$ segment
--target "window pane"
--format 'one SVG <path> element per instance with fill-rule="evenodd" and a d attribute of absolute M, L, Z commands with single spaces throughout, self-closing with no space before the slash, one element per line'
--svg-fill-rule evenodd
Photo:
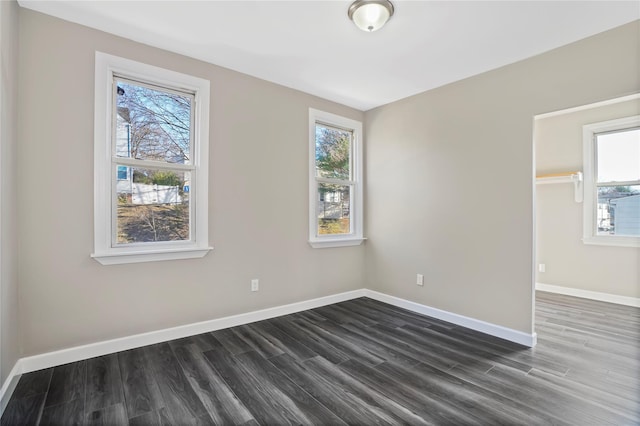
<path fill-rule="evenodd" d="M 136 85 L 125 80 L 115 79 L 116 93 L 116 129 L 115 133 L 116 143 L 116 156 L 183 164 L 190 163 L 192 97 L 150 88 L 142 85 Z"/>
<path fill-rule="evenodd" d="M 190 173 L 177 171 L 155 170 L 136 168 L 128 168 L 129 180 L 117 180 L 116 186 L 117 196 L 117 244 L 165 241 L 181 241 L 190 239 L 189 200 L 188 190 Z"/>
<path fill-rule="evenodd" d="M 631 186 L 604 186 L 598 188 L 597 221 L 597 231 L 598 235 L 640 236 L 640 185 L 635 185 Z"/>
<path fill-rule="evenodd" d="M 636 181 L 640 180 L 640 129 L 636 128 L 614 133 L 601 134 L 596 136 L 597 162 L 597 166 L 598 182 L 623 182 Z"/>
<path fill-rule="evenodd" d="M 333 128 L 320 124 L 316 124 L 316 176 L 320 177 L 351 180 L 351 161 L 350 148 L 352 132 L 344 130 Z"/>
<path fill-rule="evenodd" d="M 351 232 L 350 215 L 350 204 L 351 186 L 345 185 L 337 185 L 320 183 L 318 187 L 317 211 L 318 223 L 318 235 L 343 234 L 348 234 Z"/>

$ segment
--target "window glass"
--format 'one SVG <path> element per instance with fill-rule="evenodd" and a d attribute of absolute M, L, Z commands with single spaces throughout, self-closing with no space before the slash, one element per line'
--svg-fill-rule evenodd
<path fill-rule="evenodd" d="M 597 177 L 596 235 L 603 236 L 640 236 L 640 128 L 631 128 L 595 134 Z"/>
<path fill-rule="evenodd" d="M 114 112 L 116 128 L 114 154 L 117 158 L 129 158 L 141 163 L 152 161 L 166 164 L 158 169 L 132 166 L 117 165 L 117 182 L 115 186 L 117 203 L 115 215 L 117 233 L 114 237 L 114 244 L 119 245 L 135 243 L 180 241 L 191 240 L 190 226 L 189 181 L 190 172 L 178 167 L 190 164 L 192 116 L 192 96 L 116 77 L 113 82 L 117 101 Z"/>
<path fill-rule="evenodd" d="M 317 123 L 316 126 L 316 176 L 320 177 L 347 180 L 351 179 L 351 146 L 352 132 L 335 128 L 322 124 Z"/>
<path fill-rule="evenodd" d="M 116 137 L 116 155 L 120 157 L 129 157 L 137 159 L 186 164 L 190 162 L 192 113 L 191 115 L 193 96 L 149 87 L 143 84 L 138 84 L 116 77 L 115 82 L 117 100 Z"/>
<path fill-rule="evenodd" d="M 600 134 L 596 135 L 597 163 L 597 182 L 626 182 L 640 180 L 640 129 L 636 128 L 616 132 Z"/>
<path fill-rule="evenodd" d="M 188 192 L 184 191 L 186 177 L 184 172 L 132 168 L 131 173 L 134 178 L 125 185 L 117 185 L 117 244 L 165 241 L 182 241 L 190 239 L 190 216 Z"/>
<path fill-rule="evenodd" d="M 318 201 L 317 206 L 318 230 L 318 234 L 323 235 L 347 234 L 351 233 L 350 212 L 351 205 L 350 202 L 351 186 L 322 183 L 318 184 Z"/>

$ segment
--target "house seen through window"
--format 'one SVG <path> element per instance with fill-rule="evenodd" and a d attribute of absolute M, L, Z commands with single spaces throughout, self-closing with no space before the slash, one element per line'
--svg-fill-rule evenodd
<path fill-rule="evenodd" d="M 640 237 L 640 128 L 634 128 L 595 134 L 596 164 L 597 210 L 596 216 L 597 224 L 597 235 L 633 236 Z"/>

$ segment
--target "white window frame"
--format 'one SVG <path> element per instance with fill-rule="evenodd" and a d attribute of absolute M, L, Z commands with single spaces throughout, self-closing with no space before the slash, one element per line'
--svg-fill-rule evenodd
<path fill-rule="evenodd" d="M 362 168 L 363 156 L 362 123 L 358 121 L 350 119 L 334 114 L 310 108 L 309 113 L 309 244 L 314 248 L 326 248 L 352 246 L 360 245 L 365 239 L 363 235 L 363 172 Z M 351 230 L 350 234 L 328 235 L 318 235 L 317 200 L 318 182 L 323 179 L 316 176 L 316 123 L 323 124 L 352 132 L 351 153 L 352 180 L 348 182 L 353 188 L 350 198 L 350 218 Z"/>
<path fill-rule="evenodd" d="M 598 235 L 596 223 L 597 219 L 596 213 L 597 203 L 597 164 L 596 137 L 599 133 L 618 131 L 639 127 L 640 125 L 640 115 L 638 115 L 608 121 L 590 124 L 583 126 L 583 153 L 584 191 L 583 214 L 583 241 L 585 244 L 628 247 L 640 247 L 640 237 L 608 235 Z"/>
<path fill-rule="evenodd" d="M 209 109 L 210 84 L 208 80 L 164 69 L 96 51 L 95 64 L 94 157 L 94 252 L 91 256 L 103 265 L 196 258 L 205 256 L 211 249 L 208 239 L 208 181 Z M 195 99 L 192 113 L 194 118 L 192 165 L 196 168 L 191 172 L 190 201 L 190 227 L 191 239 L 187 241 L 178 241 L 139 243 L 117 245 L 113 243 L 116 224 L 113 215 L 115 199 L 112 187 L 118 179 L 114 170 L 115 158 L 112 152 L 113 112 L 113 90 L 114 74 L 164 87 L 193 93 Z M 118 164 L 128 161 L 119 158 Z"/>

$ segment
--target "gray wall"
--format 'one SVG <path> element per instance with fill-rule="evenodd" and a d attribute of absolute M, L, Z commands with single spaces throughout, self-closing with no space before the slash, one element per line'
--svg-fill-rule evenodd
<path fill-rule="evenodd" d="M 18 45 L 18 4 L 14 1 L 0 1 L 0 8 L 0 81 L 0 184 L 0 219 L 0 288 L 1 312 L 0 345 L 1 351 L 0 384 L 4 383 L 19 357 L 18 300 L 16 210 L 16 184 L 15 173 L 17 130 L 15 124 L 16 120 L 18 75 L 17 71 Z"/>
<path fill-rule="evenodd" d="M 372 110 L 365 113 L 366 155 L 366 230 L 367 236 L 365 277 L 368 286 L 386 293 L 449 311 L 529 333 L 533 330 L 532 317 L 534 233 L 534 193 L 533 119 L 534 115 L 621 96 L 640 90 L 640 21 L 632 23 L 541 55 Z M 425 273 L 425 287 L 416 287 L 416 273 Z"/>
<path fill-rule="evenodd" d="M 574 202 L 574 184 L 538 185 L 536 189 L 536 211 L 537 263 L 544 263 L 547 270 L 543 273 L 538 272 L 536 281 L 541 283 L 630 297 L 640 297 L 640 248 L 588 245 L 582 244 L 583 228 L 583 204 Z M 554 173 L 583 170 L 583 125 L 640 114 L 640 100 L 628 101 L 541 119 L 536 122 L 536 164 L 537 174 Z"/>
<path fill-rule="evenodd" d="M 19 255 L 21 332 L 23 356 L 236 314 L 361 288 L 363 283 L 364 247 L 313 250 L 308 244 L 308 107 L 312 107 L 362 121 L 362 112 L 222 68 L 157 49 L 24 9 L 20 11 L 19 189 L 20 241 Z M 97 50 L 204 78 L 211 80 L 210 151 L 210 241 L 216 248 L 203 259 L 127 265 L 103 266 L 88 257 L 93 249 L 93 129 L 94 55 Z M 250 293 L 250 278 L 260 278 L 261 291 Z"/>

